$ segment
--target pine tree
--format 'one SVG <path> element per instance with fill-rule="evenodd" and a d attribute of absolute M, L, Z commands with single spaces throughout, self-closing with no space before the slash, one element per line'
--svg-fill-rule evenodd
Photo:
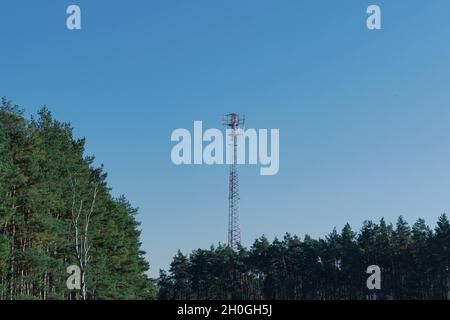
<path fill-rule="evenodd" d="M 154 286 L 146 274 L 149 267 L 140 248 L 138 225 L 135 219 L 137 210 L 132 208 L 124 198 L 114 199 L 110 194 L 104 169 L 93 165 L 94 158 L 84 156 L 84 139 L 74 139 L 71 126 L 54 120 L 49 110 L 45 107 L 40 110 L 36 119 L 26 120 L 22 109 L 3 98 L 0 110 L 0 299 L 136 299 L 153 298 Z M 82 267 L 85 279 L 81 292 L 71 292 L 65 285 L 67 267 L 74 264 Z M 78 224 L 74 224 L 74 216 L 79 216 Z M 83 247 L 82 256 L 76 251 Z"/>
<path fill-rule="evenodd" d="M 158 283 L 158 298 L 163 299 L 447 299 L 449 275 L 449 239 L 450 223 L 444 214 L 439 220 L 434 233 L 421 218 L 410 228 L 402 216 L 397 221 L 395 229 L 383 219 L 377 224 L 367 220 L 358 233 L 352 231 L 351 226 L 347 223 L 339 234 L 335 229 L 324 239 L 315 240 L 306 235 L 302 242 L 298 237 L 286 234 L 281 242 L 276 238 L 271 242 L 264 236 L 256 240 L 248 250 L 242 246 L 237 252 L 220 244 L 207 250 L 197 249 L 187 256 L 179 252 L 175 256 L 168 274 L 162 271 Z M 382 289 L 376 292 L 368 290 L 366 286 L 367 275 L 366 270 L 369 265 L 378 265 L 382 270 Z"/>
<path fill-rule="evenodd" d="M 437 277 L 436 286 L 440 289 L 436 296 L 437 299 L 450 299 L 450 223 L 448 219 L 446 214 L 443 214 L 439 217 L 435 231 L 435 235 L 433 243 L 433 250 L 434 260 L 437 267 Z"/>

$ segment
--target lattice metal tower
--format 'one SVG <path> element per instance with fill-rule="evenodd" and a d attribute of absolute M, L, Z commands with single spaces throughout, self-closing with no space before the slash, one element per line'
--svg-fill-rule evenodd
<path fill-rule="evenodd" d="M 245 118 L 235 113 L 224 115 L 223 125 L 229 127 L 228 134 L 230 138 L 230 143 L 229 145 L 232 157 L 230 166 L 229 183 L 229 205 L 228 228 L 228 246 L 235 250 L 236 250 L 241 242 L 241 234 L 239 216 L 239 204 L 240 200 L 239 187 L 239 179 L 237 167 L 237 145 L 238 141 L 237 137 L 241 134 L 241 126 L 243 126 L 245 122 Z"/>

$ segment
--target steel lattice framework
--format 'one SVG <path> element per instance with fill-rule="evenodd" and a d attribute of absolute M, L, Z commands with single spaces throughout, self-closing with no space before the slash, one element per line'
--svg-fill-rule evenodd
<path fill-rule="evenodd" d="M 237 137 L 241 134 L 241 128 L 244 124 L 245 120 L 244 118 L 235 113 L 225 115 L 223 122 L 224 125 L 229 127 L 228 134 L 230 138 L 230 146 L 232 153 L 232 163 L 230 164 L 229 185 L 229 205 L 228 228 L 228 246 L 235 250 L 236 250 L 241 242 L 240 218 L 239 207 L 240 200 L 239 185 L 239 179 L 237 161 L 237 147 L 238 141 Z"/>

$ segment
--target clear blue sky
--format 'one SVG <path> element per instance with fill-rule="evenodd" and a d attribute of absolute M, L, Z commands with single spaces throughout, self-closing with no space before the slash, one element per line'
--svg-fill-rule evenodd
<path fill-rule="evenodd" d="M 2 0 L 0 6 L 0 94 L 27 108 L 29 115 L 46 103 L 59 120 L 71 122 L 77 136 L 86 136 L 88 154 L 95 154 L 98 164 L 104 163 L 115 195 L 125 194 L 140 211 L 143 244 L 152 267 L 151 274 L 156 275 L 159 268 L 166 268 L 179 247 L 185 252 L 227 240 L 227 166 L 174 166 L 170 161 L 171 131 L 177 128 L 191 128 L 194 120 L 203 120 L 205 127 L 220 127 L 221 115 L 230 112 L 246 113 L 248 128 L 280 128 L 280 172 L 275 176 L 260 176 L 258 167 L 241 167 L 241 221 L 244 246 L 263 234 L 271 238 L 288 233 L 321 237 L 336 227 L 340 230 L 347 221 L 358 229 L 364 220 L 385 218 L 393 223 L 401 213 L 411 223 L 421 216 L 433 225 L 439 214 L 450 209 L 450 28 L 448 21 L 449 0 L 359 1 L 292 1 L 236 0 L 130 1 Z M 79 4 L 82 10 L 82 31 L 68 31 L 65 27 L 66 9 L 69 4 Z M 368 4 L 381 5 L 383 31 L 368 31 L 365 24 Z"/>

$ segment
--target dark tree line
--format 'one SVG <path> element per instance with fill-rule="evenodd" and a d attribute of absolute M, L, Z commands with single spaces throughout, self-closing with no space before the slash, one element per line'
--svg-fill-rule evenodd
<path fill-rule="evenodd" d="M 152 283 L 145 273 L 149 267 L 140 248 L 138 222 L 134 219 L 137 212 L 124 197 L 116 199 L 111 196 L 104 170 L 93 165 L 94 158 L 84 156 L 85 139 L 74 139 L 70 125 L 56 121 L 45 107 L 39 111 L 38 117 L 26 120 L 22 109 L 3 98 L 0 108 L 0 299 L 139 299 L 150 298 L 153 294 Z M 70 291 L 66 285 L 66 268 L 71 265 L 80 266 L 84 281 L 82 290 Z"/>
<path fill-rule="evenodd" d="M 178 252 L 171 263 L 169 273 L 160 270 L 158 299 L 448 299 L 450 279 L 450 224 L 445 213 L 439 219 L 436 227 L 432 231 L 421 218 L 411 227 L 400 217 L 395 226 L 386 223 L 383 218 L 378 224 L 369 221 L 365 222 L 361 230 L 356 234 L 347 223 L 340 233 L 335 230 L 323 239 L 314 240 L 307 235 L 303 240 L 287 233 L 281 241 L 276 239 L 271 243 L 264 237 L 257 239 L 249 250 L 241 247 L 237 252 L 221 244 L 208 250 L 199 249 L 194 251 L 188 256 Z M 368 290 L 365 282 L 369 276 L 366 272 L 369 265 L 378 265 L 381 269 L 381 290 Z"/>

